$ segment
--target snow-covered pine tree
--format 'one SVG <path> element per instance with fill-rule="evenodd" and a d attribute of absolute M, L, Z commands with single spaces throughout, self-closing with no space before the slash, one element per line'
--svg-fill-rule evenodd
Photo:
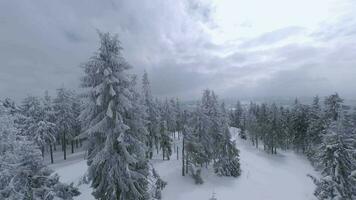
<path fill-rule="evenodd" d="M 43 115 L 41 107 L 41 103 L 38 97 L 32 96 L 27 96 L 22 102 L 21 108 L 21 112 L 23 119 L 19 120 L 21 129 L 21 134 L 32 138 L 33 134 L 30 130 L 30 127 L 34 125 L 41 120 L 41 119 Z"/>
<path fill-rule="evenodd" d="M 241 173 L 239 159 L 239 151 L 236 147 L 236 145 L 234 141 L 232 141 L 231 135 L 229 130 L 228 115 L 224 103 L 222 103 L 220 113 L 220 128 L 222 132 L 221 136 L 219 140 L 217 148 L 218 148 L 218 154 L 216 158 L 214 158 L 214 172 L 220 176 L 229 176 L 236 177 L 240 175 Z"/>
<path fill-rule="evenodd" d="M 237 101 L 237 102 L 234 109 L 231 112 L 230 116 L 231 126 L 233 127 L 240 128 L 240 130 L 243 124 L 243 109 L 241 104 L 240 101 Z"/>
<path fill-rule="evenodd" d="M 258 148 L 258 143 L 259 139 L 258 128 L 257 117 L 258 109 L 258 105 L 252 102 L 250 102 L 249 108 L 247 112 L 247 118 L 246 127 L 250 137 L 252 144 Z"/>
<path fill-rule="evenodd" d="M 154 145 L 158 150 L 158 146 L 160 139 L 160 113 L 158 107 L 158 106 L 154 100 L 151 92 L 150 83 L 148 78 L 148 74 L 145 70 L 144 73 L 142 80 L 142 91 L 143 93 L 142 98 L 143 104 L 145 107 L 147 115 L 146 119 L 148 123 L 147 124 L 149 134 L 148 137 L 147 144 L 148 148 L 147 155 L 151 160 L 152 158 Z"/>
<path fill-rule="evenodd" d="M 67 185 L 59 182 L 59 178 L 56 174 L 51 176 L 52 171 L 44 165 L 39 149 L 36 146 L 33 141 L 30 141 L 28 137 L 21 135 L 19 130 L 15 124 L 16 118 L 20 116 L 16 114 L 11 114 L 0 104 L 0 185 L 0 199 L 7 199 L 11 200 L 26 199 L 41 200 L 46 199 L 54 199 L 71 200 L 73 196 L 76 196 L 80 194 L 78 190 L 71 185 Z"/>
<path fill-rule="evenodd" d="M 193 112 L 188 115 L 185 111 L 185 116 L 186 118 L 184 122 L 183 132 L 183 136 L 185 153 L 185 169 L 186 169 L 185 173 L 187 174 L 189 173 L 195 181 L 196 184 L 202 184 L 203 182 L 201 175 L 201 167 L 203 167 L 203 164 L 210 162 L 208 155 L 206 153 L 206 148 L 204 147 L 204 143 L 206 135 L 205 134 L 207 121 L 206 117 L 201 110 L 199 103 L 197 107 Z"/>
<path fill-rule="evenodd" d="M 314 194 L 318 199 L 323 200 L 351 200 L 355 198 L 356 184 L 356 179 L 352 177 L 352 173 L 355 169 L 355 161 L 352 157 L 349 152 L 350 147 L 346 145 L 344 141 L 343 136 L 336 132 L 329 130 L 327 135 L 323 135 L 323 141 L 318 150 L 319 167 L 321 168 L 321 172 L 323 177 L 320 180 L 314 177 L 310 176 L 313 180 L 317 187 Z"/>
<path fill-rule="evenodd" d="M 282 106 L 279 109 L 280 117 L 279 121 L 280 125 L 280 134 L 278 137 L 278 144 L 281 149 L 285 150 L 289 148 L 290 144 L 290 140 L 291 140 L 289 135 L 291 131 L 289 130 L 290 124 L 290 118 L 289 109 Z"/>
<path fill-rule="evenodd" d="M 212 91 L 208 90 L 204 90 L 199 110 L 196 111 L 199 116 L 201 125 L 200 124 L 199 137 L 205 150 L 205 153 L 207 157 L 206 165 L 217 155 L 219 138 L 222 134 L 222 130 L 219 123 L 219 106 L 216 95 Z"/>
<path fill-rule="evenodd" d="M 258 108 L 257 112 L 258 134 L 260 138 L 263 142 L 264 148 L 264 150 L 267 150 L 267 143 L 269 131 L 271 130 L 271 125 L 268 118 L 269 110 L 268 106 L 266 103 L 262 103 Z"/>
<path fill-rule="evenodd" d="M 44 152 L 45 146 L 51 144 L 55 142 L 55 131 L 56 125 L 53 123 L 43 120 L 42 120 L 38 122 L 29 127 L 29 131 L 32 132 L 34 142 L 40 147 L 42 155 L 43 158 L 44 156 Z"/>
<path fill-rule="evenodd" d="M 161 110 L 162 115 L 162 119 L 160 120 L 166 121 L 168 130 L 169 131 L 172 133 L 175 131 L 176 127 L 176 113 L 173 106 L 175 104 L 170 100 L 166 99 L 162 105 Z"/>
<path fill-rule="evenodd" d="M 309 124 L 308 117 L 308 109 L 305 105 L 301 104 L 296 98 L 294 106 L 291 112 L 291 118 L 292 116 L 291 123 L 292 121 L 293 139 L 293 143 L 294 147 L 297 151 L 302 150 L 303 153 L 306 153 L 307 147 L 307 140 L 308 140 L 307 136 L 308 122 Z"/>
<path fill-rule="evenodd" d="M 169 105 L 171 114 L 171 116 L 172 114 L 171 119 L 172 117 L 169 131 L 172 131 L 170 132 L 175 133 L 177 130 L 177 121 L 178 111 L 176 105 L 176 101 L 172 97 L 169 101 Z"/>
<path fill-rule="evenodd" d="M 131 78 L 131 83 L 129 87 L 132 94 L 131 105 L 131 109 L 127 111 L 126 116 L 124 119 L 124 123 L 131 127 L 126 131 L 130 138 L 129 142 L 134 141 L 135 145 L 131 145 L 132 150 L 130 152 L 136 156 L 138 161 L 135 167 L 135 171 L 148 171 L 147 180 L 149 199 L 161 199 L 161 191 L 167 183 L 163 181 L 153 167 L 153 165 L 146 159 L 145 152 L 147 152 L 147 148 L 146 144 L 148 139 L 149 133 L 147 129 L 147 115 L 144 104 L 142 104 L 142 99 L 136 89 L 136 76 L 132 75 Z"/>
<path fill-rule="evenodd" d="M 144 157 L 145 153 L 142 147 L 142 139 L 146 136 L 132 131 L 139 127 L 130 127 L 139 122 L 134 118 L 138 116 L 135 100 L 135 95 L 132 90 L 132 81 L 126 70 L 131 68 L 122 55 L 122 48 L 116 35 L 112 36 L 108 33 L 99 33 L 100 39 L 100 47 L 97 52 L 89 61 L 84 64 L 84 69 L 85 75 L 82 80 L 82 87 L 86 89 L 84 110 L 81 113 L 81 118 L 83 122 L 83 127 L 88 134 L 89 139 L 88 162 L 89 179 L 94 190 L 93 194 L 96 198 L 105 200 L 118 199 L 133 200 L 156 199 L 161 197 L 155 195 L 160 192 L 162 184 L 150 191 L 149 178 L 151 172 Z"/>
<path fill-rule="evenodd" d="M 164 161 L 166 157 L 169 161 L 172 154 L 172 139 L 170 138 L 170 134 L 171 134 L 168 130 L 167 126 L 167 122 L 165 121 L 161 121 L 160 133 L 161 135 L 160 148 L 161 146 L 163 159 Z"/>
<path fill-rule="evenodd" d="M 180 102 L 178 98 L 176 98 L 175 106 L 176 114 L 176 130 L 178 133 L 178 140 L 179 138 L 181 133 L 184 125 L 183 118 L 183 113 Z"/>
<path fill-rule="evenodd" d="M 77 136 L 79 136 L 81 132 L 81 123 L 79 119 L 79 117 L 81 110 L 82 103 L 78 94 L 76 94 L 73 90 L 72 95 L 72 111 L 73 119 L 71 137 L 71 153 L 74 153 L 74 145 L 76 144 L 77 148 L 78 146 L 78 141 L 80 138 L 78 139 Z"/>
<path fill-rule="evenodd" d="M 309 125 L 307 131 L 307 138 L 308 136 L 307 145 L 307 155 L 311 162 L 318 162 L 315 160 L 316 150 L 317 152 L 317 147 L 321 144 L 323 135 L 327 134 L 326 133 L 327 128 L 327 124 L 320 105 L 318 96 L 314 96 L 313 102 L 310 108 L 309 117 L 308 115 Z"/>
<path fill-rule="evenodd" d="M 266 147 L 266 151 L 270 152 L 271 154 L 275 154 L 277 153 L 278 141 L 281 132 L 280 115 L 279 110 L 275 103 L 272 103 L 272 104 L 269 109 L 267 118 L 268 122 L 268 127 L 264 141 L 264 143 Z"/>
<path fill-rule="evenodd" d="M 42 157 L 44 157 L 45 146 L 50 144 L 55 141 L 55 124 L 52 123 L 46 120 L 46 114 L 44 109 L 39 98 L 33 96 L 29 96 L 24 99 L 22 106 L 22 113 L 24 117 L 23 120 L 20 120 L 23 126 L 23 134 L 31 140 L 32 140 L 37 144 L 40 149 L 42 153 Z"/>
<path fill-rule="evenodd" d="M 56 126 L 61 138 L 62 149 L 64 158 L 64 160 L 66 160 L 67 152 L 67 142 L 73 138 L 73 131 L 74 123 L 76 120 L 76 118 L 73 111 L 73 96 L 72 92 L 67 89 L 62 87 L 62 88 L 57 89 L 57 95 L 55 99 L 54 100 L 54 108 L 56 120 L 55 122 Z"/>
<path fill-rule="evenodd" d="M 325 108 L 325 113 L 328 120 L 334 121 L 338 120 L 338 115 L 340 112 L 341 108 L 341 104 L 342 104 L 344 100 L 339 97 L 338 93 L 335 93 L 325 98 L 324 102 Z"/>

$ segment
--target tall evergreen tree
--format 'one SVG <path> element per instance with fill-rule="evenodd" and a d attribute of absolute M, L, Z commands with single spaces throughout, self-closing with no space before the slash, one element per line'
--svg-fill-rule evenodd
<path fill-rule="evenodd" d="M 232 141 L 232 140 L 229 129 L 228 116 L 224 103 L 221 106 L 221 107 L 220 125 L 222 132 L 218 147 L 219 151 L 218 156 L 213 160 L 215 161 L 214 166 L 215 173 L 221 176 L 229 176 L 236 177 L 240 175 L 241 173 L 239 159 L 239 151 L 236 147 L 236 145 L 234 141 Z"/>
<path fill-rule="evenodd" d="M 297 100 L 296 100 L 293 108 L 291 112 L 292 121 L 293 139 L 293 143 L 294 147 L 297 151 L 302 150 L 303 153 L 305 153 L 307 149 L 307 139 L 308 119 L 308 110 L 306 106 L 302 104 Z"/>
<path fill-rule="evenodd" d="M 135 94 L 132 90 L 134 83 L 126 71 L 131 68 L 122 55 L 122 48 L 117 37 L 113 37 L 108 33 L 99 33 L 101 41 L 99 50 L 84 66 L 85 75 L 82 80 L 82 86 L 87 89 L 84 109 L 81 114 L 81 118 L 85 129 L 89 136 L 88 163 L 89 178 L 92 182 L 91 184 L 94 189 L 93 195 L 97 198 L 105 200 L 118 199 L 132 200 L 155 199 L 160 198 L 161 185 L 155 187 L 152 194 L 150 194 L 149 175 L 157 173 L 151 173 L 150 169 L 144 157 L 145 149 L 141 147 L 145 137 L 142 132 L 142 127 L 138 131 L 137 123 L 143 124 L 135 119 L 139 114 L 136 105 Z M 152 176 L 152 178 L 155 186 L 158 181 L 157 176 Z"/>
<path fill-rule="evenodd" d="M 0 199 L 7 199 L 11 200 L 26 199 L 40 200 L 45 199 L 53 199 L 72 200 L 72 197 L 80 194 L 78 190 L 71 185 L 67 185 L 59 182 L 59 177 L 56 175 L 51 175 L 52 171 L 44 165 L 40 152 L 33 141 L 29 140 L 29 137 L 21 135 L 19 130 L 16 125 L 16 118 L 20 116 L 16 114 L 9 114 L 6 108 L 0 105 L 0 183 Z"/>
<path fill-rule="evenodd" d="M 151 92 L 150 83 L 148 78 L 148 74 L 145 70 L 144 73 L 142 80 L 142 90 L 143 94 L 142 96 L 143 104 L 145 107 L 147 115 L 146 119 L 148 123 L 147 125 L 149 134 L 148 137 L 147 144 L 148 148 L 147 155 L 151 160 L 152 158 L 154 145 L 158 150 L 158 145 L 160 141 L 160 136 L 159 132 L 160 126 L 160 113 L 158 109 L 158 106 L 154 100 Z"/>
<path fill-rule="evenodd" d="M 54 106 L 56 121 L 55 123 L 56 125 L 61 138 L 62 149 L 64 158 L 64 160 L 66 160 L 67 154 L 67 142 L 73 138 L 74 137 L 74 133 L 73 129 L 76 118 L 73 111 L 73 94 L 69 90 L 62 87 L 62 88 L 57 89 L 57 95 L 55 99 L 54 100 Z"/>
<path fill-rule="evenodd" d="M 325 98 L 324 105 L 325 103 L 325 110 L 327 118 L 332 121 L 336 121 L 338 120 L 338 116 L 340 112 L 341 108 L 341 104 L 342 104 L 344 100 L 339 97 L 338 93 L 335 93 Z"/>
<path fill-rule="evenodd" d="M 315 191 L 315 195 L 318 199 L 323 200 L 337 200 L 341 199 L 346 200 L 351 200 L 355 198 L 356 184 L 356 179 L 352 175 L 353 170 L 355 170 L 355 163 L 350 154 L 348 150 L 349 148 L 345 143 L 342 136 L 330 130 L 329 133 L 323 137 L 323 142 L 318 150 L 319 154 L 319 159 L 322 175 L 323 176 L 320 180 L 313 177 L 312 178 L 317 187 Z"/>
<path fill-rule="evenodd" d="M 172 142 L 170 136 L 170 132 L 168 130 L 167 126 L 167 122 L 165 121 L 161 121 L 160 134 L 161 132 L 161 139 L 160 144 L 162 151 L 163 161 L 166 157 L 169 161 L 172 153 Z"/>
<path fill-rule="evenodd" d="M 243 125 L 243 109 L 241 104 L 240 101 L 237 101 L 235 108 L 232 110 L 230 116 L 231 126 L 238 128 L 241 128 Z"/>

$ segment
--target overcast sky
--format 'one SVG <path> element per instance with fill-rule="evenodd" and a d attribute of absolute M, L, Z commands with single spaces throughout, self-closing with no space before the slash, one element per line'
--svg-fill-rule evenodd
<path fill-rule="evenodd" d="M 0 0 L 0 98 L 8 97 L 19 99 L 29 94 L 42 95 L 45 89 L 52 91 L 61 86 L 77 89 L 79 85 L 79 79 L 83 73 L 79 65 L 87 60 L 98 47 L 97 29 L 118 34 L 124 48 L 124 56 L 134 67 L 133 72 L 141 75 L 145 68 L 148 72 L 151 80 L 153 93 L 159 96 L 178 96 L 185 99 L 199 98 L 202 89 L 209 88 L 214 89 L 221 97 L 247 98 L 277 96 L 286 97 L 324 95 L 338 91 L 344 98 L 356 98 L 356 0 L 213 0 L 209 1 L 191 0 L 57 0 Z"/>

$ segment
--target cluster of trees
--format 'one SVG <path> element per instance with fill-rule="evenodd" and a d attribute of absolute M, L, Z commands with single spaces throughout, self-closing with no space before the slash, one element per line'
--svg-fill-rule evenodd
<path fill-rule="evenodd" d="M 241 129 L 241 137 L 244 138 L 248 137 L 257 148 L 259 144 L 263 144 L 264 150 L 273 154 L 277 154 L 277 149 L 292 149 L 305 154 L 316 168 L 321 171 L 322 177 L 320 180 L 311 176 L 317 187 L 315 194 L 318 199 L 353 199 L 356 195 L 356 119 L 356 112 L 349 106 L 343 105 L 343 99 L 336 93 L 325 98 L 322 104 L 318 96 L 315 97 L 311 105 L 305 105 L 296 100 L 293 106 L 278 106 L 274 103 L 269 105 L 264 103 L 260 104 L 252 103 L 244 107 L 238 102 L 236 107 L 230 112 L 230 117 L 231 125 Z"/>
<path fill-rule="evenodd" d="M 80 134 L 81 128 L 80 122 L 78 119 L 80 112 L 80 98 L 75 92 L 62 87 L 58 89 L 56 96 L 53 100 L 46 90 L 44 97 L 28 96 L 22 101 L 20 108 L 13 104 L 15 109 L 21 114 L 22 118 L 17 121 L 19 121 L 21 134 L 25 136 L 33 139 L 40 149 L 42 153 L 42 157 L 44 157 L 45 149 L 49 149 L 51 162 L 53 164 L 53 152 L 56 148 L 57 145 L 61 145 L 63 153 L 64 160 L 66 160 L 67 154 L 67 146 L 69 142 L 71 145 L 71 152 L 74 153 L 74 147 L 78 147 L 79 141 L 75 138 Z"/>
<path fill-rule="evenodd" d="M 142 91 L 137 91 L 137 76 L 128 72 L 132 67 L 128 64 L 122 55 L 122 48 L 118 39 L 108 33 L 99 33 L 100 39 L 100 46 L 97 52 L 83 65 L 84 75 L 80 81 L 84 92 L 79 96 L 73 91 L 63 88 L 58 89 L 54 99 L 46 91 L 44 97 L 30 96 L 26 97 L 18 107 L 13 101 L 7 99 L 0 104 L 0 198 L 15 199 L 70 199 L 80 193 L 74 186 L 60 183 L 58 175 L 51 175 L 52 171 L 43 163 L 44 153 L 49 149 L 51 161 L 53 163 L 53 154 L 58 144 L 62 146 L 64 161 L 67 156 L 67 145 L 71 144 L 72 153 L 74 153 L 74 146 L 78 147 L 78 138 L 87 139 L 88 167 L 88 178 L 91 182 L 94 196 L 98 199 L 124 199 L 128 200 L 161 199 L 161 191 L 166 184 L 161 178 L 150 163 L 154 154 L 161 154 L 163 160 L 170 160 L 174 150 L 179 160 L 179 147 L 182 147 L 182 175 L 190 174 L 200 185 L 203 181 L 200 175 L 202 168 L 212 166 L 217 175 L 236 177 L 240 175 L 239 152 L 229 132 L 229 116 L 224 104 L 219 102 L 214 92 L 209 90 L 204 91 L 202 99 L 198 103 L 196 109 L 190 110 L 183 110 L 178 99 L 167 99 L 163 101 L 153 97 L 147 73 L 145 72 L 142 79 Z"/>
<path fill-rule="evenodd" d="M 203 93 L 202 99 L 198 103 L 195 110 L 191 111 L 185 111 L 182 124 L 183 124 L 183 160 L 182 175 L 185 175 L 185 172 L 190 172 L 198 185 L 203 182 L 200 176 L 201 168 L 204 164 L 206 167 L 211 163 L 213 163 L 213 167 L 216 174 L 220 176 L 228 176 L 237 177 L 241 173 L 239 161 L 239 151 L 236 147 L 235 143 L 232 139 L 229 129 L 229 120 L 227 111 L 224 102 L 220 104 L 217 97 L 213 91 L 205 90 Z"/>
<path fill-rule="evenodd" d="M 83 95 L 83 108 L 79 118 L 82 123 L 82 129 L 88 138 L 88 177 L 94 190 L 93 195 L 98 199 L 160 199 L 162 190 L 166 183 L 161 179 L 148 160 L 153 158 L 154 152 L 161 153 L 163 160 L 169 160 L 172 154 L 173 138 L 183 142 L 182 149 L 182 175 L 188 173 L 194 177 L 198 183 L 202 183 L 200 172 L 203 166 L 208 167 L 211 162 L 217 175 L 224 176 L 231 176 L 236 177 L 240 175 L 239 152 L 229 132 L 229 120 L 227 111 L 224 104 L 220 104 L 214 92 L 206 90 L 196 110 L 190 111 L 182 109 L 178 100 L 173 99 L 162 101 L 155 99 L 151 92 L 148 76 L 145 71 L 142 80 L 142 89 L 141 93 L 137 91 L 137 77 L 127 71 L 131 68 L 122 55 L 122 48 L 117 37 L 106 33 L 99 33 L 101 41 L 99 49 L 90 60 L 83 65 L 85 74 L 82 80 L 82 86 L 86 92 Z"/>
<path fill-rule="evenodd" d="M 145 119 L 147 121 L 148 139 L 145 143 L 148 147 L 146 154 L 146 158 L 152 159 L 154 150 L 158 153 L 161 148 L 162 150 L 162 155 L 164 161 L 165 157 L 168 161 L 172 153 L 172 137 L 180 137 L 182 130 L 182 109 L 179 100 L 170 99 L 170 100 L 167 99 L 163 102 L 159 100 L 154 98 L 151 92 L 150 84 L 147 73 L 145 70 L 142 80 L 142 99 L 141 101 L 145 109 L 146 116 Z"/>
<path fill-rule="evenodd" d="M 54 125 L 42 118 L 42 113 L 33 112 L 36 114 L 36 119 L 31 119 L 27 116 L 23 115 L 22 110 L 18 109 L 14 103 L 8 99 L 0 103 L 0 188 L 0 199 L 18 200 L 19 199 L 49 200 L 56 199 L 71 200 L 73 196 L 80 195 L 79 191 L 72 185 L 67 185 L 60 182 L 58 175 L 51 175 L 52 171 L 43 162 L 40 150 L 46 141 L 54 141 L 54 135 L 48 136 L 46 132 L 52 132 Z M 28 113 L 32 113 L 32 108 L 28 107 Z M 38 119 L 37 123 L 31 122 Z M 38 106 L 36 103 L 31 106 Z"/>

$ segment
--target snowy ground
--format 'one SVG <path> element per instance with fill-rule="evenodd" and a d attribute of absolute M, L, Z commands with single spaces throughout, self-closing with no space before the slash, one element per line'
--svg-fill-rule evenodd
<path fill-rule="evenodd" d="M 270 155 L 253 147 L 246 141 L 237 139 L 237 145 L 240 150 L 240 158 L 242 173 L 240 177 L 236 178 L 226 178 L 218 177 L 211 172 L 207 170 L 203 172 L 204 185 L 195 185 L 193 181 L 189 176 L 181 177 L 181 160 L 176 160 L 176 154 L 172 155 L 171 161 L 164 161 L 158 156 L 153 160 L 153 164 L 161 176 L 168 184 L 163 192 L 163 200 L 185 200 L 189 199 L 200 200 L 207 200 L 215 193 L 218 200 L 237 200 L 235 199 L 247 200 L 314 200 L 313 191 L 315 187 L 311 180 L 305 175 L 309 174 L 318 175 L 304 157 L 291 152 L 280 152 L 276 155 Z M 61 176 L 61 180 L 68 183 L 72 182 L 77 183 L 86 171 L 87 167 L 84 158 L 84 153 L 79 152 L 69 156 L 69 162 L 62 162 L 52 165 L 56 172 Z M 80 185 L 79 187 L 82 194 L 75 199 L 84 200 L 89 200 L 94 199 L 91 195 L 91 188 L 87 185 Z M 237 129 L 231 129 L 233 134 L 237 133 Z"/>

